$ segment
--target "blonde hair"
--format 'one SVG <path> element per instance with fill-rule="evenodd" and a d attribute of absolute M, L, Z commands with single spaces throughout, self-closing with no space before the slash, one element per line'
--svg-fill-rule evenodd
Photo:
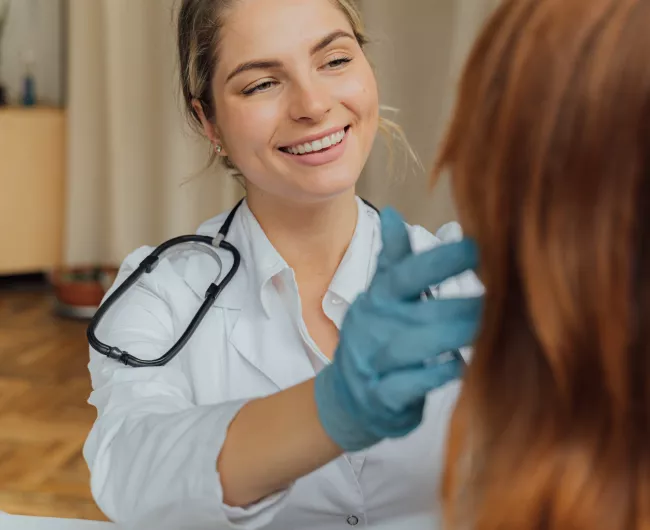
<path fill-rule="evenodd" d="M 201 135 L 203 130 L 200 118 L 192 104 L 195 99 L 200 103 L 207 119 L 214 121 L 216 114 L 214 99 L 211 88 L 211 82 L 216 68 L 221 31 L 225 23 L 227 11 L 233 8 L 238 0 L 182 0 L 177 21 L 179 65 L 181 86 L 185 110 L 190 126 Z M 415 161 L 420 166 L 418 158 L 410 145 L 402 128 L 397 123 L 380 116 L 379 123 L 379 130 L 387 141 L 390 155 L 390 167 L 393 163 L 395 141 L 402 145 L 407 157 Z M 360 10 L 354 0 L 332 0 L 345 15 L 352 27 L 355 36 L 362 50 L 368 42 L 368 39 Z M 228 157 L 219 157 L 223 165 L 236 175 L 241 176 L 237 168 Z M 217 155 L 212 151 L 209 164 L 215 163 Z"/>

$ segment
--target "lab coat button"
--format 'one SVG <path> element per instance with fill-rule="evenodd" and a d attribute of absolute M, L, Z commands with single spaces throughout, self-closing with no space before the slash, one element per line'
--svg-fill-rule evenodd
<path fill-rule="evenodd" d="M 352 515 L 347 518 L 347 522 L 350 526 L 354 526 L 358 525 L 359 522 L 359 518 L 353 515 Z"/>

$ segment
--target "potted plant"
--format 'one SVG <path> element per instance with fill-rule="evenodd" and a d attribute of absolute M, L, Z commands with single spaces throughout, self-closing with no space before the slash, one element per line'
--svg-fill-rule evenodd
<path fill-rule="evenodd" d="M 53 286 L 59 309 L 68 316 L 84 318 L 90 318 L 95 313 L 107 291 L 113 283 L 117 274 L 117 268 L 111 267 L 89 266 L 91 267 L 77 267 L 63 268 L 53 272 L 50 279 Z"/>

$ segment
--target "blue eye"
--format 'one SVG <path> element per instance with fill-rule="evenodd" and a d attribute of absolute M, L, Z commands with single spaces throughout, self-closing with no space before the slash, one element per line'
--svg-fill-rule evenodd
<path fill-rule="evenodd" d="M 272 88 L 276 83 L 273 81 L 266 81 L 243 91 L 243 95 L 251 95 L 260 92 L 264 92 Z"/>

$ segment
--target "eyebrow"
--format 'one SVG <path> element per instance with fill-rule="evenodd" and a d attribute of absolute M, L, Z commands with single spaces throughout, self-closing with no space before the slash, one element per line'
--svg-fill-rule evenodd
<path fill-rule="evenodd" d="M 341 30 L 336 30 L 325 37 L 311 49 L 311 56 L 323 50 L 333 42 L 341 38 L 348 38 L 356 41 L 356 38 L 351 34 L 345 31 Z"/>
<path fill-rule="evenodd" d="M 254 61 L 246 62 L 239 65 L 229 74 L 226 80 L 226 83 L 238 75 L 245 72 L 253 70 L 260 70 L 278 68 L 282 67 L 282 62 L 275 60 L 256 60 Z M 310 49 L 311 56 L 321 51 L 335 41 L 341 38 L 349 38 L 356 41 L 356 38 L 348 32 L 341 30 L 336 30 L 326 36 Z"/>

